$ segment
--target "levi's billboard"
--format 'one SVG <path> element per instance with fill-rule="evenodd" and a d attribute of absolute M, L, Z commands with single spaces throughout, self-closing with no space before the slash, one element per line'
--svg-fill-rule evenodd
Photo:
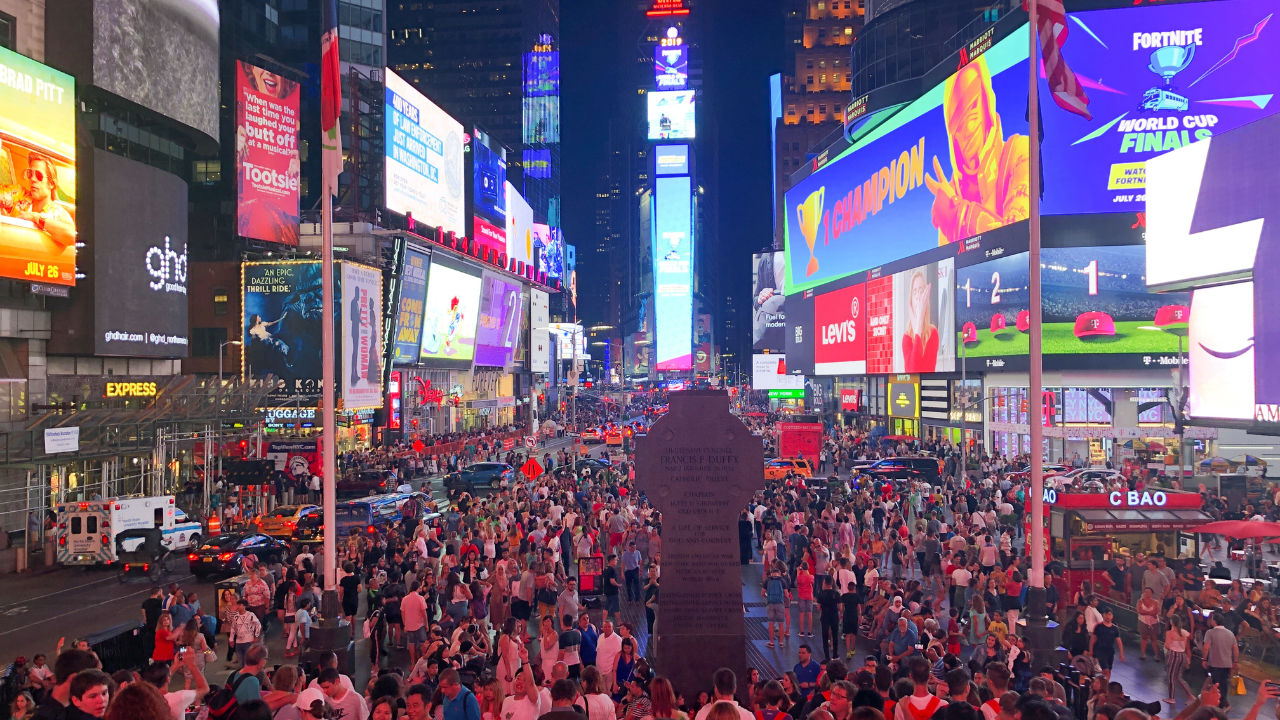
<path fill-rule="evenodd" d="M 1028 218 L 1029 214 L 1029 150 L 1026 118 L 1028 37 L 1025 25 L 901 110 L 815 172 L 797 181 L 785 196 L 784 231 L 788 256 L 785 291 L 787 295 Z"/>
<path fill-rule="evenodd" d="M 866 339 L 865 284 L 858 284 L 816 296 L 814 303 L 815 327 L 817 337 L 814 351 L 815 373 L 821 375 L 866 374 Z"/>

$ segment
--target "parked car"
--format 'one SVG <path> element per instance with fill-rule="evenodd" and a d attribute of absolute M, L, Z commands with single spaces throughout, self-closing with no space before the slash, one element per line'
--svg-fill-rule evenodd
<path fill-rule="evenodd" d="M 878 461 L 866 469 L 865 473 L 882 479 L 919 481 L 935 484 L 941 484 L 941 465 L 938 459 L 930 457 L 894 457 Z"/>
<path fill-rule="evenodd" d="M 299 520 L 308 510 L 317 509 L 314 505 L 307 504 L 303 505 L 279 506 L 274 510 L 264 515 L 258 524 L 259 531 L 274 538 L 288 540 L 292 538 L 296 529 Z"/>
<path fill-rule="evenodd" d="M 241 573 L 243 561 L 246 556 L 253 556 L 258 563 L 276 563 L 288 557 L 289 544 L 262 533 L 232 533 L 206 538 L 198 549 L 188 555 L 190 572 L 200 580 L 210 575 L 227 573 L 236 574 Z"/>
<path fill-rule="evenodd" d="M 784 478 L 789 473 L 793 472 L 803 477 L 813 477 L 812 468 L 808 461 L 803 459 L 781 458 L 775 458 L 766 462 L 764 470 L 765 478 L 775 480 Z"/>
<path fill-rule="evenodd" d="M 451 473 L 444 478 L 444 485 L 446 490 L 458 488 L 473 493 L 481 487 L 493 490 L 500 488 L 504 480 L 509 483 L 513 480 L 515 471 L 513 467 L 505 463 L 482 462 L 470 465 L 457 472 Z"/>
<path fill-rule="evenodd" d="M 336 481 L 335 488 L 337 497 L 361 497 L 394 491 L 399 485 L 394 473 L 388 470 L 365 470 L 351 473 Z"/>

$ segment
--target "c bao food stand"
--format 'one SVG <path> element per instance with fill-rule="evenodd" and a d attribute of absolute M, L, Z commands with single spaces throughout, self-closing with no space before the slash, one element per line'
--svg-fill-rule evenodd
<path fill-rule="evenodd" d="M 1138 553 L 1165 557 L 1176 569 L 1178 557 L 1186 557 L 1197 563 L 1200 549 L 1196 528 L 1214 520 L 1202 510 L 1201 496 L 1197 493 L 1159 489 L 1136 491 L 1069 492 L 1046 488 L 1043 496 L 1046 512 L 1047 560 L 1061 562 L 1065 567 L 1067 580 L 1073 594 L 1086 579 L 1097 589 L 1105 571 L 1115 567 L 1117 555 L 1126 555 L 1131 559 Z"/>

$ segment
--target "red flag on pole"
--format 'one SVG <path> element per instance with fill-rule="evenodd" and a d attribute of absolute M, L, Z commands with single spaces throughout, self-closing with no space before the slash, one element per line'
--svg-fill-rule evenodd
<path fill-rule="evenodd" d="M 1034 0 L 1037 4 L 1037 20 L 1044 72 L 1051 92 L 1056 103 L 1062 108 L 1090 120 L 1092 116 L 1088 109 L 1089 100 L 1073 72 L 1066 63 L 1062 50 L 1068 36 L 1067 22 L 1063 0 Z M 1023 9 L 1029 9 L 1029 0 L 1023 0 Z"/>
<path fill-rule="evenodd" d="M 324 185 L 331 195 L 337 195 L 338 177 L 342 170 L 342 145 L 340 127 L 340 117 L 342 105 L 338 29 L 336 0 L 325 0 L 323 13 L 321 73 L 322 155 L 322 172 Z"/>

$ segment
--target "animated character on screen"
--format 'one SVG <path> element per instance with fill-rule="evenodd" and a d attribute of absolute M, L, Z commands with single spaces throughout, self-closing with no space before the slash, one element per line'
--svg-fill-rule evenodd
<path fill-rule="evenodd" d="M 1028 138 L 1024 134 L 1004 137 L 988 67 L 983 57 L 979 57 L 948 79 L 944 88 L 943 110 L 949 138 L 949 147 L 953 174 L 948 180 L 936 156 L 933 160 L 934 176 L 925 178 L 926 185 L 935 197 L 932 209 L 932 221 L 938 232 L 940 245 L 955 242 L 1029 217 Z"/>
<path fill-rule="evenodd" d="M 25 189 L 20 185 L 0 185 L 0 214 L 30 222 L 56 244 L 60 251 L 74 244 L 76 240 L 75 223 L 68 210 L 57 202 L 59 186 L 56 168 L 52 159 L 36 151 L 30 151 L 27 155 L 27 167 L 21 175 L 28 182 Z"/>
<path fill-rule="evenodd" d="M 931 310 L 931 299 L 932 287 L 924 274 L 928 266 L 911 271 L 909 289 L 907 326 L 901 340 L 901 346 L 904 359 L 904 371 L 909 373 L 934 372 L 937 364 L 939 345 L 939 333 L 937 327 L 932 323 Z"/>
<path fill-rule="evenodd" d="M 455 296 L 450 303 L 448 328 L 444 338 L 444 354 L 449 355 L 457 354 L 458 350 L 457 345 L 461 332 L 464 315 L 460 307 L 460 300 Z"/>

